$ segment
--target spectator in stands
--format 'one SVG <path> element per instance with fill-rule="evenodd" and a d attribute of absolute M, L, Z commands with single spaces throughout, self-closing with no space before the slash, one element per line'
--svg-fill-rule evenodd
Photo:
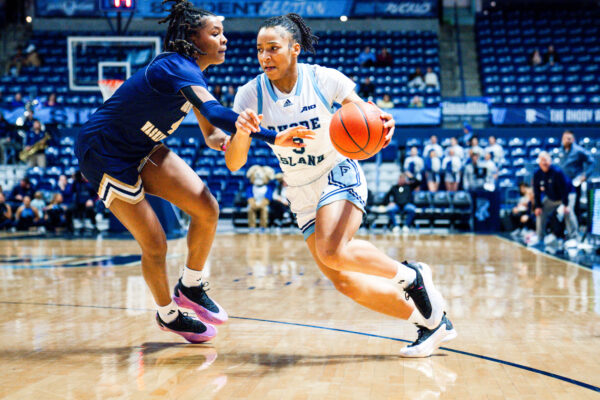
<path fill-rule="evenodd" d="M 377 102 L 377 106 L 382 109 L 389 109 L 394 108 L 394 104 L 391 100 L 391 99 L 390 95 L 386 93 L 386 94 L 383 95 L 383 98 L 378 100 Z"/>
<path fill-rule="evenodd" d="M 57 97 L 55 93 L 53 91 L 48 97 L 47 101 L 42 104 L 46 107 L 55 107 L 57 104 Z"/>
<path fill-rule="evenodd" d="M 409 104 L 409 108 L 420 108 L 424 107 L 423 100 L 423 98 L 422 97 L 418 95 L 414 95 L 411 99 Z"/>
<path fill-rule="evenodd" d="M 58 229 L 65 228 L 69 229 L 69 222 L 67 216 L 67 207 L 63 203 L 63 196 L 59 193 L 55 193 L 53 196 L 51 201 L 45 209 L 45 215 L 44 220 L 47 231 L 52 232 L 56 232 Z"/>
<path fill-rule="evenodd" d="M 213 89 L 212 93 L 214 97 L 218 102 L 223 103 L 223 96 L 224 96 L 221 85 L 215 85 Z"/>
<path fill-rule="evenodd" d="M 47 139 L 45 136 L 45 131 L 42 126 L 39 120 L 34 120 L 32 129 L 27 135 L 25 146 L 25 150 L 29 150 L 34 146 L 39 143 L 46 143 Z M 43 145 L 37 152 L 30 156 L 30 157 L 27 161 L 31 167 L 38 166 L 44 168 L 46 167 L 46 159 L 45 148 Z"/>
<path fill-rule="evenodd" d="M 8 164 L 16 161 L 16 156 L 22 147 L 21 140 L 16 131 L 14 126 L 5 119 L 1 111 L 0 112 L 0 164 Z"/>
<path fill-rule="evenodd" d="M 12 55 L 5 67 L 5 75 L 8 75 L 10 73 L 14 76 L 18 76 L 20 72 L 22 66 L 25 61 L 25 55 L 23 52 L 23 48 L 20 46 L 18 46 L 16 54 Z"/>
<path fill-rule="evenodd" d="M 416 67 L 415 70 L 409 77 L 408 87 L 411 88 L 416 88 L 422 91 L 425 87 L 424 75 L 423 74 L 420 67 Z"/>
<path fill-rule="evenodd" d="M 469 146 L 470 141 L 471 139 L 474 135 L 472 126 L 467 122 L 463 122 L 463 134 L 459 141 L 461 145 L 465 146 Z"/>
<path fill-rule="evenodd" d="M 14 109 L 25 106 L 25 102 L 23 101 L 23 97 L 21 93 L 22 92 L 18 92 L 16 93 L 15 93 L 13 101 L 8 104 L 8 108 L 13 109 Z"/>
<path fill-rule="evenodd" d="M 464 159 L 465 153 L 463 147 L 459 145 L 458 140 L 456 137 L 451 137 L 450 140 L 450 145 L 446 150 L 446 155 L 449 155 L 451 149 L 452 151 L 453 149 L 454 156 L 458 157 L 461 161 Z"/>
<path fill-rule="evenodd" d="M 67 228 L 71 231 L 73 228 L 73 213 L 74 209 L 73 198 L 73 191 L 72 193 L 73 185 L 69 184 L 66 175 L 61 174 L 58 179 L 55 190 L 57 193 L 61 194 L 61 204 L 65 206 L 66 212 Z"/>
<path fill-rule="evenodd" d="M 547 51 L 544 56 L 544 63 L 549 65 L 552 66 L 555 64 L 560 62 L 560 58 L 558 54 L 556 53 L 553 45 L 549 45 L 547 49 Z"/>
<path fill-rule="evenodd" d="M 473 152 L 471 155 L 471 162 L 466 164 L 463 175 L 463 186 L 465 190 L 474 191 L 485 189 L 486 185 L 493 180 L 491 172 L 484 163 L 480 163 L 480 157 L 479 153 Z"/>
<path fill-rule="evenodd" d="M 497 143 L 495 136 L 489 136 L 488 141 L 488 145 L 485 149 L 485 153 L 492 153 L 492 159 L 497 166 L 500 166 L 504 158 L 504 151 L 501 145 Z"/>
<path fill-rule="evenodd" d="M 496 164 L 493 160 L 492 158 L 492 154 L 489 152 L 485 152 L 484 155 L 482 162 L 481 160 L 481 165 L 482 165 L 486 168 L 487 168 L 493 179 L 494 180 L 489 183 L 494 183 L 497 178 L 498 172 L 498 168 Z"/>
<path fill-rule="evenodd" d="M 393 57 L 387 48 L 383 47 L 379 53 L 376 58 L 376 65 L 380 67 L 385 67 L 392 66 L 393 64 Z"/>
<path fill-rule="evenodd" d="M 462 158 L 456 155 L 454 146 L 450 146 L 447 150 L 447 154 L 444 158 L 442 164 L 442 171 L 444 171 L 445 182 L 445 186 L 447 191 L 457 191 L 460 180 L 461 171 L 462 167 Z"/>
<path fill-rule="evenodd" d="M 223 98 L 223 105 L 226 107 L 233 107 L 235 96 L 236 93 L 235 88 L 233 85 L 229 85 L 225 94 Z"/>
<path fill-rule="evenodd" d="M 46 203 L 44 199 L 43 194 L 41 191 L 36 191 L 34 195 L 34 197 L 31 201 L 32 208 L 33 207 L 34 207 L 38 210 L 40 215 L 39 215 L 41 219 L 43 219 L 44 215 L 43 209 L 44 210 L 46 206 Z"/>
<path fill-rule="evenodd" d="M 393 232 L 397 232 L 400 230 L 397 216 L 405 215 L 404 222 L 402 229 L 404 232 L 408 232 L 413 222 L 416 211 L 416 207 L 412 202 L 412 189 L 406 174 L 401 173 L 398 179 L 398 183 L 392 186 L 387 193 L 384 199 L 384 203 L 387 203 L 386 209 L 389 219 L 389 225 L 391 225 Z"/>
<path fill-rule="evenodd" d="M 437 192 L 439 187 L 440 180 L 441 166 L 441 161 L 436 151 L 433 148 L 429 153 L 428 157 L 424 158 L 424 169 L 425 171 L 428 190 L 431 192 Z"/>
<path fill-rule="evenodd" d="M 10 205 L 6 201 L 4 193 L 0 192 L 0 230 L 5 230 L 10 228 L 13 226 L 12 215 L 12 209 Z"/>
<path fill-rule="evenodd" d="M 359 94 L 362 98 L 368 99 L 373 97 L 375 94 L 375 87 L 373 83 L 371 81 L 370 77 L 365 77 L 365 78 L 362 84 L 360 85 Z"/>
<path fill-rule="evenodd" d="M 25 51 L 25 59 L 23 63 L 23 65 L 37 68 L 41 66 L 42 65 L 42 61 L 36 49 L 35 45 L 31 44 L 30 44 Z"/>
<path fill-rule="evenodd" d="M 410 151 L 410 156 L 405 159 L 403 167 L 404 171 L 413 190 L 418 190 L 422 182 L 422 175 L 424 167 L 424 160 L 418 155 L 418 151 L 417 147 L 412 147 Z"/>
<path fill-rule="evenodd" d="M 539 50 L 537 49 L 535 49 L 530 56 L 529 61 L 530 65 L 535 67 L 536 66 L 540 65 L 543 61 Z"/>
<path fill-rule="evenodd" d="M 436 135 L 432 135 L 430 138 L 429 142 L 425 145 L 423 153 L 423 158 L 429 157 L 429 155 L 432 150 L 436 152 L 437 157 L 441 159 L 443 157 L 444 153 L 443 149 L 438 143 L 438 139 Z"/>
<path fill-rule="evenodd" d="M 290 219 L 291 215 L 289 213 L 289 202 L 286 196 L 287 186 L 282 173 L 278 173 L 275 177 L 277 183 L 274 188 L 272 199 L 269 205 L 269 217 L 273 224 L 278 227 L 283 226 L 287 222 L 291 223 Z"/>
<path fill-rule="evenodd" d="M 478 137 L 474 136 L 473 136 L 470 141 L 469 153 L 473 154 L 477 154 L 481 158 L 484 154 L 483 147 L 482 149 L 479 145 Z"/>
<path fill-rule="evenodd" d="M 31 205 L 31 199 L 28 195 L 23 198 L 22 204 L 17 208 L 15 215 L 15 226 L 17 230 L 28 230 L 33 227 L 38 226 L 40 221 L 40 215 L 39 210 Z"/>
<path fill-rule="evenodd" d="M 535 246 L 538 243 L 544 243 L 544 238 L 547 224 L 553 213 L 556 212 L 564 218 L 567 231 L 567 238 L 572 242 L 577 236 L 578 224 L 573 211 L 569 206 L 569 195 L 573 190 L 573 186 L 568 178 L 560 167 L 552 164 L 552 159 L 549 153 L 544 151 L 539 154 L 538 159 L 539 168 L 534 174 L 533 180 L 534 200 L 534 211 L 537 218 L 536 223 L 537 242 L 528 243 Z M 542 199 L 542 192 L 544 196 Z"/>
<path fill-rule="evenodd" d="M 424 82 L 427 88 L 428 87 L 432 87 L 436 89 L 439 89 L 440 85 L 439 84 L 439 80 L 437 75 L 433 70 L 431 67 L 428 67 L 426 73 L 424 77 Z"/>
<path fill-rule="evenodd" d="M 358 57 L 358 62 L 359 66 L 363 67 L 367 67 L 374 66 L 376 62 L 376 58 L 375 53 L 371 52 L 371 48 L 368 46 L 364 48 L 363 52 L 360 53 Z"/>
<path fill-rule="evenodd" d="M 85 179 L 79 170 L 73 174 L 73 181 L 71 184 L 71 191 L 73 198 L 73 218 L 79 222 L 80 225 L 83 222 L 85 229 L 95 230 L 95 212 L 94 199 L 96 198 L 96 194 L 90 185 Z"/>
<path fill-rule="evenodd" d="M 562 145 L 559 154 L 559 166 L 570 180 L 575 188 L 575 193 L 570 200 L 570 205 L 578 219 L 580 216 L 580 208 L 579 206 L 581 194 L 581 185 L 593 172 L 595 168 L 595 164 L 594 157 L 585 149 L 576 143 L 575 134 L 569 130 L 565 130 L 562 136 Z"/>
<path fill-rule="evenodd" d="M 33 195 L 33 190 L 30 182 L 28 178 L 21 178 L 19 185 L 17 185 L 13 188 L 9 197 L 9 202 L 13 203 L 13 205 L 20 205 L 25 197 L 31 198 Z"/>
<path fill-rule="evenodd" d="M 512 209 L 510 214 L 506 214 L 503 219 L 503 224 L 506 231 L 511 231 L 514 237 L 518 234 L 524 233 L 524 230 L 529 230 L 533 231 L 535 228 L 535 216 L 533 212 L 533 206 L 534 196 L 533 189 L 526 183 L 523 182 L 519 184 L 519 189 L 521 196 L 516 206 Z"/>

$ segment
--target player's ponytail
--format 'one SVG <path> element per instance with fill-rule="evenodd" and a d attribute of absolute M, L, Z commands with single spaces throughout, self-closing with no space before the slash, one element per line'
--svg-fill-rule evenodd
<path fill-rule="evenodd" d="M 315 53 L 314 45 L 318 42 L 318 37 L 314 35 L 309 27 L 300 15 L 293 13 L 288 13 L 287 15 L 272 17 L 266 20 L 260 25 L 259 29 L 271 27 L 281 27 L 291 34 L 292 38 L 298 43 L 299 43 L 302 49 L 311 53 Z"/>
<path fill-rule="evenodd" d="M 202 26 L 204 17 L 213 16 L 213 13 L 194 7 L 190 1 L 186 0 L 163 0 L 161 4 L 173 3 L 168 16 L 158 22 L 160 23 L 168 23 L 168 27 L 163 46 L 165 51 L 172 51 L 190 57 L 194 58 L 205 53 L 192 43 L 189 39 L 189 35 L 194 33 L 196 29 Z"/>

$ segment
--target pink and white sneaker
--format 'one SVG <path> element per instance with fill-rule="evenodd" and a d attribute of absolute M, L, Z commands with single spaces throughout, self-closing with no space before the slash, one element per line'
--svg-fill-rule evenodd
<path fill-rule="evenodd" d="M 179 307 L 190 309 L 194 311 L 198 318 L 202 321 L 210 324 L 219 325 L 224 323 L 228 320 L 228 316 L 225 310 L 217 303 L 208 297 L 206 293 L 208 284 L 208 282 L 203 282 L 200 286 L 194 287 L 187 287 L 183 285 L 180 278 L 176 286 L 175 286 L 173 299 Z"/>
<path fill-rule="evenodd" d="M 156 320 L 161 330 L 175 333 L 181 336 L 191 343 L 201 343 L 206 342 L 212 339 L 216 336 L 217 332 L 216 328 L 209 324 L 205 324 L 179 311 L 176 319 L 170 323 L 163 322 L 157 312 L 156 316 Z"/>

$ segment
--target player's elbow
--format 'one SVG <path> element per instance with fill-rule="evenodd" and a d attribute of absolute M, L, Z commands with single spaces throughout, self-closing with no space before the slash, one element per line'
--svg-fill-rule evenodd
<path fill-rule="evenodd" d="M 232 172 L 235 172 L 242 168 L 246 163 L 246 158 L 237 158 L 233 156 L 226 153 L 225 158 L 227 168 Z"/>

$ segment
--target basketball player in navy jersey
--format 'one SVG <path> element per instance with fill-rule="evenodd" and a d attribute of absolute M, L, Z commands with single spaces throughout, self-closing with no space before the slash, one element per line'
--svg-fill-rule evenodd
<path fill-rule="evenodd" d="M 214 14 L 195 8 L 187 0 L 164 0 L 174 3 L 168 16 L 160 23 L 167 22 L 168 28 L 164 44 L 164 52 L 122 84 L 117 90 L 90 118 L 78 135 L 76 151 L 81 170 L 106 205 L 132 234 L 142 248 L 142 272 L 157 305 L 156 321 L 161 329 L 179 334 L 191 342 L 204 342 L 216 336 L 215 324 L 223 324 L 228 318 L 222 307 L 207 296 L 202 271 L 215 235 L 219 213 L 218 205 L 208 188 L 187 164 L 160 142 L 175 131 L 189 111 L 193 109 L 207 145 L 213 149 L 224 150 L 230 137 L 224 132 L 236 132 L 235 124 L 238 114 L 220 105 L 208 91 L 203 72 L 208 66 L 224 63 L 227 40 L 224 35 L 222 23 Z M 187 238 L 188 254 L 183 274 L 175 288 L 171 299 L 166 270 L 167 243 L 165 234 L 155 214 L 144 196 L 145 191 L 171 202 L 191 216 L 191 221 Z M 280 133 L 260 128 L 258 117 L 243 126 L 255 138 L 283 146 L 302 147 L 294 138 L 311 138 L 311 131 L 303 127 L 292 128 Z M 178 306 L 192 309 L 200 320 L 189 317 L 179 311 Z"/>
<path fill-rule="evenodd" d="M 399 262 L 391 258 L 368 241 L 357 239 L 355 235 L 362 222 L 367 193 L 367 182 L 358 163 L 338 154 L 330 141 L 329 126 L 334 110 L 333 103 L 344 104 L 363 101 L 355 92 L 355 83 L 338 71 L 320 66 L 298 63 L 298 56 L 302 50 L 313 52 L 316 38 L 300 16 L 294 13 L 267 19 L 261 24 L 257 37 L 257 56 L 263 73 L 239 89 L 234 100 L 234 110 L 240 113 L 239 128 L 226 152 L 227 167 L 238 170 L 246 161 L 252 138 L 243 126 L 258 117 L 269 128 L 282 130 L 290 126 L 303 125 L 315 131 L 315 138 L 303 149 L 291 149 L 270 145 L 279 161 L 287 187 L 286 194 L 309 249 L 321 271 L 332 281 L 337 289 L 360 304 L 379 312 L 410 321 L 418 326 L 418 338 L 414 343 L 400 350 L 400 355 L 407 357 L 428 357 L 444 342 L 454 338 L 457 332 L 445 314 L 445 305 L 441 293 L 435 288 L 430 267 L 424 263 Z M 381 117 L 389 131 L 385 139 L 386 146 L 392 138 L 395 123 L 391 115 L 382 112 Z"/>

